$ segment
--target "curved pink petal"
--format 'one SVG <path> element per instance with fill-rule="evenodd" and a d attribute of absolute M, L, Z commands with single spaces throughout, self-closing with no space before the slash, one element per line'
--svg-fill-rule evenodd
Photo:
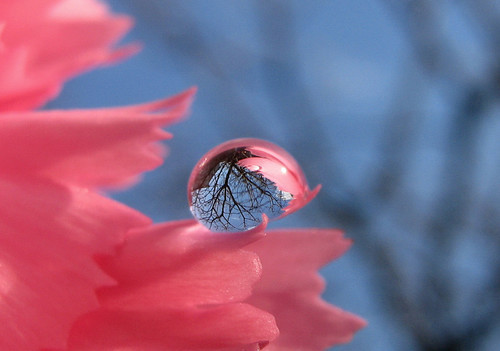
<path fill-rule="evenodd" d="M 112 254 L 111 248 L 120 243 L 125 232 L 134 227 L 148 225 L 149 219 L 122 205 L 81 188 L 73 188 L 42 179 L 17 177 L 13 178 L 2 176 L 0 182 L 0 307 L 0 350 L 37 350 L 43 347 L 63 348 L 71 325 L 78 316 L 99 307 L 94 290 L 100 286 L 112 284 L 112 280 L 103 273 L 92 258 L 93 254 Z"/>
<path fill-rule="evenodd" d="M 32 109 L 39 106 L 58 93 L 64 81 L 75 75 L 98 65 L 112 62 L 136 51 L 135 46 L 116 50 L 111 47 L 131 28 L 132 22 L 130 18 L 123 16 L 112 16 L 101 2 L 91 0 L 45 0 L 41 1 L 5 1 L 0 6 L 0 23 L 5 23 L 2 33 L 2 45 L 0 56 L 23 55 L 24 60 L 17 60 L 14 66 L 5 59 L 0 59 L 0 111 Z M 16 75 L 8 73 L 14 67 Z"/>
<path fill-rule="evenodd" d="M 195 221 L 191 220 L 157 225 L 136 231 L 127 240 L 116 257 L 101 258 L 100 263 L 104 271 L 119 282 L 116 286 L 100 289 L 98 293 L 99 299 L 103 306 L 128 310 L 140 310 L 160 308 L 184 308 L 241 301 L 250 295 L 254 284 L 259 280 L 261 272 L 260 261 L 254 253 L 238 249 L 249 241 L 244 235 L 237 240 L 227 235 L 223 238 L 209 231 Z"/>
<path fill-rule="evenodd" d="M 156 310 L 145 312 L 103 310 L 85 316 L 76 323 L 69 340 L 69 351 L 100 351 L 123 350 L 132 351 L 197 350 L 232 351 L 259 350 L 259 344 L 265 344 L 274 339 L 278 333 L 273 316 L 246 304 L 237 303 L 212 307 L 193 309 L 169 310 Z"/>
<path fill-rule="evenodd" d="M 133 350 L 258 350 L 260 345 L 264 345 L 275 339 L 278 333 L 273 316 L 248 304 L 239 303 L 251 294 L 252 287 L 260 277 L 261 267 L 258 257 L 253 253 L 238 248 L 263 236 L 262 227 L 248 235 L 225 235 L 212 233 L 193 220 L 157 225 L 132 231 L 116 255 L 99 258 L 100 265 L 104 272 L 116 280 L 117 284 L 96 291 L 102 308 L 79 319 L 71 333 L 69 345 L 69 350 L 115 350 L 123 348 Z"/>
<path fill-rule="evenodd" d="M 322 350 L 334 345 L 350 341 L 354 333 L 365 325 L 364 321 L 358 317 L 328 304 L 319 298 L 324 288 L 324 283 L 317 271 L 325 264 L 343 254 L 351 244 L 350 240 L 344 238 L 341 231 L 324 229 L 305 229 L 303 230 L 282 230 L 270 231 L 266 237 L 249 245 L 248 249 L 256 252 L 260 258 L 263 266 L 263 272 L 262 279 L 256 285 L 253 293 L 248 302 L 271 313 L 275 316 L 280 332 L 280 337 L 269 345 L 266 350 L 280 350 L 309 351 Z"/>
<path fill-rule="evenodd" d="M 75 184 L 86 186 L 116 186 L 132 181 L 141 172 L 152 169 L 162 163 L 162 147 L 154 142 L 170 136 L 159 127 L 175 122 L 187 113 L 195 89 L 190 89 L 176 97 L 164 100 L 158 103 L 144 105 L 155 109 L 144 109 L 139 105 L 128 108 L 58 111 L 47 111 L 27 113 L 7 113 L 2 115 L 2 125 L 0 129 L 0 165 L 2 172 L 13 174 L 37 174 Z"/>

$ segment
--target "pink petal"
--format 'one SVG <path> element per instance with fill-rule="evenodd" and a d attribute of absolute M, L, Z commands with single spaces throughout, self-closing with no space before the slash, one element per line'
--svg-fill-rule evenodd
<path fill-rule="evenodd" d="M 258 345 L 265 344 L 276 337 L 278 332 L 275 325 L 273 316 L 257 309 L 251 305 L 237 303 L 206 308 L 174 310 L 155 310 L 148 312 L 118 311 L 105 310 L 89 314 L 76 323 L 69 341 L 69 351 L 82 351 L 87 350 L 98 351 L 125 350 L 129 351 L 200 350 L 234 351 L 259 350 Z"/>
<path fill-rule="evenodd" d="M 2 32 L 2 55 L 10 56 L 12 52 L 23 52 L 26 58 L 13 66 L 4 59 L 0 59 L 0 72 L 6 72 L 15 67 L 17 72 L 15 76 L 9 73 L 0 75 L 0 110 L 7 111 L 32 109 L 39 106 L 58 93 L 64 81 L 75 75 L 98 65 L 109 63 L 135 52 L 136 48 L 113 50 L 111 46 L 126 33 L 132 24 L 131 18 L 121 16 L 111 16 L 107 10 L 101 3 L 91 0 L 46 0 L 42 1 L 10 1 L 0 4 L 0 22 L 6 23 Z"/>
<path fill-rule="evenodd" d="M 309 229 L 307 230 L 282 230 L 272 231 L 264 238 L 249 245 L 248 249 L 256 252 L 260 257 L 263 267 L 262 279 L 256 284 L 254 292 L 248 302 L 271 313 L 275 316 L 280 332 L 280 337 L 269 345 L 266 350 L 284 350 L 305 351 L 322 350 L 334 345 L 350 341 L 354 333 L 365 325 L 364 321 L 358 317 L 328 304 L 319 298 L 324 288 L 324 282 L 317 273 L 318 269 L 327 263 L 343 254 L 352 243 L 343 237 L 340 231 L 324 229 Z"/>
<path fill-rule="evenodd" d="M 98 298 L 103 308 L 80 319 L 72 330 L 69 343 L 71 350 L 116 350 L 122 348 L 130 350 L 259 350 L 259 345 L 265 345 L 276 338 L 278 333 L 273 316 L 250 305 L 238 303 L 250 295 L 252 286 L 260 277 L 261 267 L 257 255 L 238 248 L 263 235 L 262 227 L 243 235 L 214 234 L 193 220 L 161 224 L 133 231 L 119 250 L 117 255 L 102 257 L 98 260 L 103 270 L 118 282 L 115 286 L 98 289 Z"/>
<path fill-rule="evenodd" d="M 190 89 L 178 96 L 153 104 L 134 106 L 127 108 L 64 111 L 47 111 L 27 113 L 3 113 L 0 131 L 0 147 L 3 151 L 0 157 L 0 166 L 3 172 L 14 174 L 37 174 L 84 186 L 112 186 L 121 185 L 134 180 L 139 173 L 153 168 L 162 163 L 163 148 L 153 142 L 170 136 L 159 127 L 176 121 L 187 113 L 194 89 Z"/>
<path fill-rule="evenodd" d="M 20 177 L 10 178 L 2 176 L 0 180 L 0 274 L 0 350 L 37 350 L 42 347 L 63 348 L 70 328 L 75 318 L 99 306 L 94 291 L 99 286 L 111 284 L 112 280 L 103 273 L 92 258 L 95 253 L 111 254 L 111 248 L 121 241 L 125 232 L 134 227 L 147 225 L 150 221 L 140 214 L 122 205 L 83 189 L 62 186 L 47 180 Z"/>
<path fill-rule="evenodd" d="M 107 5 L 94 0 L 59 0 L 51 7 L 50 16 L 51 18 L 67 19 L 92 18 L 102 18 L 107 16 L 109 9 Z"/>
<path fill-rule="evenodd" d="M 231 302 L 242 301 L 250 295 L 252 287 L 260 278 L 261 266 L 258 257 L 253 253 L 241 250 L 231 236 L 225 235 L 225 240 L 194 221 L 182 221 L 153 226 L 140 230 L 130 237 L 121 249 L 118 257 L 103 258 L 100 262 L 103 270 L 120 283 L 112 287 L 100 289 L 98 295 L 103 306 L 128 310 L 164 308 L 177 308 L 217 304 Z M 247 239 L 243 236 L 238 240 L 241 246 L 247 243 Z"/>

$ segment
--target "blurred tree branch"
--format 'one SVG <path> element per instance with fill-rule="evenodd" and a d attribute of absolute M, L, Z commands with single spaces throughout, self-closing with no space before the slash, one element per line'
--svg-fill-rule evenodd
<path fill-rule="evenodd" d="M 272 131 L 259 123 L 254 106 L 245 100 L 241 85 L 234 77 L 243 66 L 260 69 L 267 101 L 286 132 L 289 149 L 303 164 L 313 181 L 326 180 L 328 184 L 314 205 L 317 213 L 334 225 L 341 224 L 357 241 L 356 249 L 371 261 L 373 281 L 381 295 L 372 297 L 383 302 L 392 315 L 413 338 L 418 351 L 481 351 L 485 341 L 499 327 L 500 301 L 500 259 L 496 253 L 500 252 L 500 217 L 498 183 L 500 176 L 500 163 L 485 194 L 479 192 L 477 187 L 482 135 L 492 121 L 493 110 L 500 107 L 500 8 L 494 0 L 469 0 L 458 2 L 427 0 L 380 0 L 396 21 L 412 51 L 412 62 L 408 62 L 392 98 L 391 109 L 382 123 L 384 127 L 379 141 L 378 164 L 370 170 L 371 182 L 363 189 L 353 188 L 335 150 L 326 146 L 324 141 L 329 139 L 325 126 L 329 122 L 319 115 L 311 98 L 311 91 L 299 74 L 300 58 L 296 35 L 296 2 L 274 0 L 253 2 L 262 46 L 262 54 L 249 52 L 239 44 L 220 37 L 215 45 L 207 39 L 208 35 L 185 9 L 181 1 L 168 1 L 168 13 L 163 8 L 166 3 L 159 0 L 140 2 L 130 0 L 144 16 L 164 32 L 166 46 L 193 60 L 203 71 L 200 84 L 214 87 L 223 99 L 225 116 L 211 116 L 220 127 L 219 132 L 230 138 L 237 133 L 272 138 Z M 443 158 L 436 181 L 437 189 L 429 206 L 423 212 L 418 198 L 408 190 L 411 186 L 408 174 L 418 151 L 417 141 L 421 135 L 423 95 L 431 89 L 438 90 L 447 106 L 449 114 L 440 152 Z M 483 284 L 471 282 L 474 293 L 465 303 L 472 306 L 460 314 L 455 311 L 462 293 L 456 286 L 457 276 L 451 274 L 455 247 L 464 234 L 484 239 L 492 254 L 485 253 L 485 261 L 490 256 L 488 281 Z M 484 74 L 471 73 L 453 43 L 453 34 L 445 30 L 446 7 L 452 5 L 469 21 L 466 25 L 484 34 L 488 59 Z M 423 246 L 422 252 L 402 252 L 418 257 L 420 276 L 415 276 L 399 259 L 394 232 L 389 239 L 380 218 L 388 219 L 406 235 L 417 235 Z M 486 150 L 498 156 L 500 148 L 496 141 L 497 150 Z"/>

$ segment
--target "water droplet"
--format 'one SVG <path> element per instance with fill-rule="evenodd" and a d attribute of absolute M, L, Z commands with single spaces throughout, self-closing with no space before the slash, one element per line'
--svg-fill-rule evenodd
<path fill-rule="evenodd" d="M 228 231 L 242 231 L 251 229 L 261 224 L 264 213 L 269 219 L 280 218 L 300 208 L 316 195 L 318 189 L 311 192 L 308 187 L 303 173 L 300 167 L 291 155 L 281 148 L 264 140 L 246 138 L 232 140 L 215 147 L 202 157 L 193 170 L 189 180 L 188 189 L 189 206 L 194 217 L 211 230 L 219 232 Z"/>

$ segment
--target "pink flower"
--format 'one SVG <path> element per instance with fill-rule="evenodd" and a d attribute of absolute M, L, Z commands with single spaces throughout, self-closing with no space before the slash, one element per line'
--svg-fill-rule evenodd
<path fill-rule="evenodd" d="M 160 101 L 130 107 L 64 111 L 30 111 L 57 94 L 66 79 L 99 64 L 112 62 L 131 53 L 135 47 L 112 49 L 113 45 L 130 26 L 129 18 L 112 16 L 102 4 L 93 0 L 18 0 L 0 4 L 0 200 L 0 350 L 257 350 L 265 346 L 269 350 L 321 350 L 331 345 L 347 341 L 365 323 L 357 317 L 330 306 L 319 298 L 323 285 L 316 272 L 319 267 L 344 252 L 351 243 L 335 230 L 303 230 L 264 232 L 266 222 L 250 231 L 233 235 L 214 234 L 193 220 L 151 225 L 150 218 L 104 196 L 97 190 L 101 187 L 129 185 L 143 172 L 154 168 L 162 162 L 163 148 L 156 142 L 170 136 L 160 128 L 176 121 L 187 113 L 194 89 Z"/>
<path fill-rule="evenodd" d="M 266 223 L 250 231 L 237 234 L 218 234 L 210 232 L 195 221 L 189 220 L 157 225 L 131 232 L 117 256 L 108 256 L 99 260 L 104 271 L 116 280 L 119 284 L 97 290 L 97 294 L 102 308 L 81 318 L 73 328 L 69 343 L 71 350 L 116 350 L 126 346 L 134 350 L 258 350 L 264 346 L 268 350 L 324 350 L 329 346 L 349 342 L 355 332 L 366 324 L 363 320 L 328 304 L 319 297 L 324 285 L 316 271 L 319 267 L 342 254 L 351 244 L 339 231 L 323 229 L 295 230 L 264 231 Z"/>

